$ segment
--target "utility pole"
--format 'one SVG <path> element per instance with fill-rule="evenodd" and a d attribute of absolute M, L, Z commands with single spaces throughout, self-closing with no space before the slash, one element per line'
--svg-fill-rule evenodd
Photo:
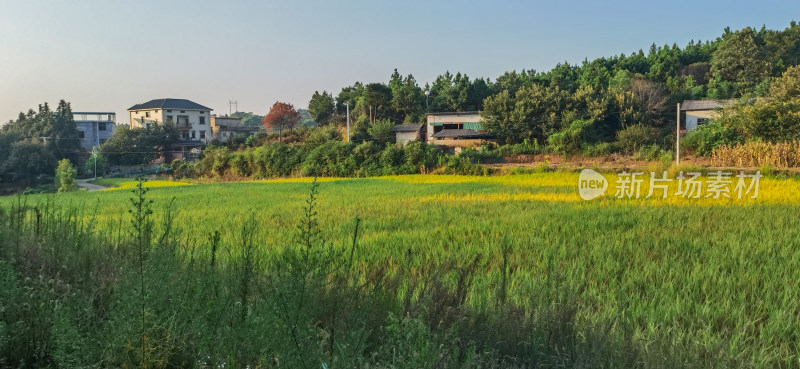
<path fill-rule="evenodd" d="M 236 100 L 229 100 L 229 116 L 233 115 L 232 114 L 232 106 L 236 106 L 236 110 L 238 113 L 238 101 Z"/>
<path fill-rule="evenodd" d="M 680 165 L 680 130 L 681 126 L 680 121 L 681 121 L 680 117 L 681 109 L 681 104 L 677 102 L 676 122 L 677 120 L 676 135 L 676 165 Z"/>
<path fill-rule="evenodd" d="M 345 102 L 346 107 L 346 111 L 347 129 L 347 140 L 349 143 L 350 139 L 350 121 L 349 106 L 349 102 Z"/>

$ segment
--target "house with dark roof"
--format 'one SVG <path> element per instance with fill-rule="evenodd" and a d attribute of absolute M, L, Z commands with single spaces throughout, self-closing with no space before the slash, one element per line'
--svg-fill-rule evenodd
<path fill-rule="evenodd" d="M 481 125 L 482 119 L 479 112 L 475 111 L 467 112 L 450 112 L 432 113 L 426 114 L 426 130 L 425 137 L 427 142 L 435 145 L 460 148 L 467 147 L 479 146 L 488 142 L 495 142 L 494 137 L 486 132 Z"/>
<path fill-rule="evenodd" d="M 168 122 L 174 123 L 180 134 L 182 140 L 189 141 L 198 141 L 202 143 L 208 143 L 212 138 L 212 132 L 210 114 L 213 109 L 207 107 L 186 99 L 163 98 L 149 101 L 141 104 L 137 104 L 128 109 L 131 128 L 146 127 L 153 124 L 162 124 Z"/>
<path fill-rule="evenodd" d="M 691 131 L 702 125 L 703 125 L 716 118 L 720 117 L 723 113 L 725 108 L 734 103 L 734 100 L 685 100 L 680 107 L 680 112 L 685 115 L 682 120 L 685 124 L 686 131 Z"/>

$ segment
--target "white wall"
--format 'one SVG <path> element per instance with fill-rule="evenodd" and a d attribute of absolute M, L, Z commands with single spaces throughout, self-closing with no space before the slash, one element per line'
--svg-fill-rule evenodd
<path fill-rule="evenodd" d="M 685 125 L 687 132 L 697 129 L 698 125 L 698 119 L 705 119 L 707 124 L 708 120 L 717 118 L 720 115 L 718 111 L 710 110 L 701 110 L 699 111 L 686 111 L 685 121 Z"/>
<path fill-rule="evenodd" d="M 430 142 L 434 140 L 432 136 L 434 134 L 433 123 L 453 123 L 476 122 L 482 122 L 482 120 L 479 113 L 466 113 L 462 114 L 445 114 L 441 115 L 433 114 L 426 115 L 427 123 L 426 141 Z"/>
<path fill-rule="evenodd" d="M 414 131 L 412 132 L 396 132 L 396 142 L 405 145 L 409 142 L 416 140 L 418 140 L 420 135 L 418 131 Z"/>
<path fill-rule="evenodd" d="M 171 117 L 173 122 L 178 126 L 178 116 L 188 116 L 189 129 L 183 129 L 179 127 L 179 132 L 181 135 L 181 139 L 194 140 L 199 140 L 207 143 L 212 140 L 211 118 L 210 111 L 192 110 L 160 109 L 145 110 L 129 111 L 131 127 L 136 128 L 141 126 L 135 119 L 151 120 L 161 123 L 166 122 L 168 117 Z M 200 124 L 200 117 L 204 117 L 204 124 Z M 205 138 L 201 138 L 201 131 L 205 131 Z M 194 131 L 194 137 L 191 136 Z M 145 116 L 149 113 L 149 117 Z"/>

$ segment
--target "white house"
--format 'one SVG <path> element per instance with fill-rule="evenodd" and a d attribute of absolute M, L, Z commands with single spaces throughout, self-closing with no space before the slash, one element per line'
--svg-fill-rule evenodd
<path fill-rule="evenodd" d="M 75 121 L 81 146 L 84 149 L 91 150 L 93 147 L 101 145 L 113 135 L 116 125 L 116 114 L 113 112 L 73 112 L 73 120 Z"/>
<path fill-rule="evenodd" d="M 402 145 L 406 145 L 409 141 L 419 140 L 422 136 L 422 130 L 423 124 L 401 124 L 393 127 L 396 137 L 396 142 Z"/>
<path fill-rule="evenodd" d="M 180 133 L 182 140 L 196 140 L 205 143 L 209 142 L 212 138 L 212 130 L 210 120 L 210 112 L 214 110 L 186 99 L 181 99 L 163 98 L 149 101 L 145 103 L 135 105 L 128 109 L 131 128 L 144 127 L 154 123 L 158 123 L 173 122 Z"/>
<path fill-rule="evenodd" d="M 426 114 L 426 141 L 431 144 L 453 147 L 464 147 L 477 146 L 487 142 L 492 142 L 496 141 L 493 137 L 484 131 L 481 124 L 482 120 L 479 112 L 475 111 L 469 112 L 452 112 L 432 113 Z"/>
<path fill-rule="evenodd" d="M 684 120 L 686 132 L 691 131 L 722 115 L 724 108 L 733 103 L 733 100 L 686 100 L 681 105 L 681 112 L 686 114 Z"/>

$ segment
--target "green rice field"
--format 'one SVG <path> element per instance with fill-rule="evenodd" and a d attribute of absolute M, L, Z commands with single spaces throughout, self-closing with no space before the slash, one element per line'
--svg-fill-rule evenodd
<path fill-rule="evenodd" d="M 359 269 L 378 269 L 410 279 L 422 277 L 428 265 L 464 265 L 475 262 L 478 271 L 467 295 L 467 303 L 479 310 L 493 304 L 505 269 L 508 274 L 508 300 L 520 306 L 544 305 L 558 296 L 570 295 L 578 337 L 588 326 L 631 341 L 646 351 L 650 345 L 668 345 L 676 350 L 698 347 L 710 357 L 728 357 L 760 367 L 798 367 L 800 356 L 800 181 L 793 179 L 762 179 L 758 199 L 619 199 L 611 196 L 584 202 L 577 194 L 577 173 L 548 173 L 485 177 L 416 175 L 359 179 L 320 179 L 318 214 L 324 239 L 336 248 L 351 243 L 356 216 L 361 219 L 357 248 Z M 277 248 L 290 247 L 308 195 L 311 179 L 291 179 L 259 182 L 172 185 L 153 181 L 148 197 L 154 201 L 155 217 L 174 198 L 179 237 L 186 253 L 207 254 L 209 234 L 219 230 L 224 244 L 236 245 L 244 223 L 255 219 L 254 238 L 261 254 L 268 259 Z M 120 182 L 117 188 L 102 191 L 0 198 L 0 206 L 7 207 L 16 202 L 40 204 L 48 201 L 83 208 L 82 215 L 96 217 L 99 227 L 112 234 L 126 234 L 131 188 Z"/>

